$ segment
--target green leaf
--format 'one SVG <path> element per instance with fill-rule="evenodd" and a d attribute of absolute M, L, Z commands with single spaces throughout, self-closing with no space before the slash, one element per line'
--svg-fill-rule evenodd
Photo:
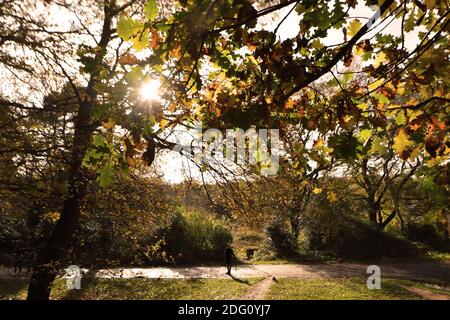
<path fill-rule="evenodd" d="M 319 39 L 315 39 L 311 44 L 313 48 L 314 48 L 318 50 L 322 49 L 324 46 Z"/>
<path fill-rule="evenodd" d="M 143 72 L 141 67 L 133 67 L 125 76 L 125 78 L 128 84 L 131 85 L 135 85 L 139 83 L 142 79 L 144 77 Z"/>
<path fill-rule="evenodd" d="M 158 13 L 158 8 L 156 0 L 148 0 L 145 5 L 144 7 L 144 11 L 146 16 L 149 21 L 152 21 L 157 17 Z"/>
<path fill-rule="evenodd" d="M 118 34 L 123 40 L 127 41 L 131 39 L 133 35 L 137 34 L 143 29 L 144 25 L 140 22 L 131 18 L 123 16 L 121 16 L 118 21 L 116 29 Z"/>
<path fill-rule="evenodd" d="M 371 153 L 377 153 L 381 155 L 385 155 L 387 151 L 385 144 L 383 139 L 377 136 L 373 140 L 371 148 Z"/>
<path fill-rule="evenodd" d="M 372 95 L 374 96 L 373 97 L 378 100 L 379 103 L 386 104 L 390 104 L 390 100 L 385 96 L 381 94 L 377 93 Z"/>
<path fill-rule="evenodd" d="M 357 140 L 354 136 L 345 134 L 343 135 L 336 134 L 331 136 L 328 140 L 328 146 L 334 149 L 333 154 L 338 159 L 344 159 L 350 161 L 356 158 L 357 154 L 357 148 L 359 144 Z"/>
<path fill-rule="evenodd" d="M 106 145 L 106 141 L 104 137 L 101 135 L 94 135 L 93 140 L 93 145 L 97 147 L 101 147 Z"/>
<path fill-rule="evenodd" d="M 399 112 L 397 116 L 395 118 L 395 122 L 399 125 L 404 125 L 406 122 L 406 118 L 403 112 Z"/>
<path fill-rule="evenodd" d="M 114 168 L 112 166 L 108 165 L 99 170 L 99 175 L 98 180 L 101 187 L 105 187 L 111 184 L 112 184 L 115 172 Z"/>
<path fill-rule="evenodd" d="M 364 143 L 368 139 L 369 139 L 372 134 L 372 130 L 370 129 L 364 129 L 359 132 L 358 137 L 359 140 Z"/>
<path fill-rule="evenodd" d="M 361 103 L 357 105 L 357 108 L 363 111 L 365 111 L 369 109 L 369 107 L 368 103 L 364 103 L 366 102 L 362 103 Z"/>

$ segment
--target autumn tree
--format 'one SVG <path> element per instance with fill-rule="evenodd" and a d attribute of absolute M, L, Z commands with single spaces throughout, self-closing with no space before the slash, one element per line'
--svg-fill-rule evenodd
<path fill-rule="evenodd" d="M 62 205 L 60 218 L 35 266 L 29 289 L 29 299 L 47 299 L 62 257 L 66 252 L 80 217 L 80 204 L 92 179 L 86 171 L 95 169 L 100 183 L 106 187 L 116 172 L 123 172 L 143 161 L 152 165 L 157 148 L 173 148 L 173 143 L 167 137 L 167 132 L 179 126 L 189 126 L 201 120 L 204 128 L 286 128 L 288 123 L 319 131 L 324 148 L 336 159 L 355 159 L 362 150 L 357 140 L 357 132 L 364 130 L 391 132 L 405 143 L 394 151 L 403 160 L 418 147 L 425 151 L 436 161 L 446 161 L 449 153 L 448 120 L 448 28 L 450 11 L 447 1 L 335 1 L 290 0 L 277 2 L 269 1 L 222 0 L 210 1 L 198 0 L 163 2 L 106 0 L 101 3 L 83 0 L 69 5 L 51 1 L 39 5 L 33 1 L 1 1 L 0 45 L 2 49 L 0 61 L 17 89 L 23 85 L 32 92 L 68 86 L 75 105 L 71 126 L 73 138 L 68 151 L 67 192 Z M 18 90 L 16 95 L 2 93 L 2 104 L 18 113 L 31 107 L 41 108 L 42 102 L 33 95 Z M 281 41 L 276 33 L 287 17 L 295 11 L 299 17 L 299 34 Z M 142 84 L 160 81 L 160 98 L 143 99 Z M 75 17 L 70 25 L 50 21 L 48 16 L 35 14 L 47 10 Z M 349 14 L 359 4 L 373 8 L 373 15 L 364 23 Z M 418 43 L 410 50 L 406 45 L 406 35 L 415 32 L 415 27 L 421 28 Z M 401 24 L 396 35 L 383 34 L 380 30 L 395 21 Z M 342 34 L 343 42 L 335 44 L 325 43 L 325 38 L 332 32 Z M 264 16 L 274 20 L 273 25 L 263 27 L 259 24 Z M 405 92 L 415 92 L 414 98 L 401 99 Z M 21 49 L 30 54 L 27 61 L 26 55 L 16 55 Z M 386 119 L 404 117 L 395 123 Z M 344 66 L 346 75 L 338 76 Z M 282 9 L 289 9 L 286 14 L 280 14 Z M 366 74 L 363 80 L 356 75 Z M 324 89 L 324 83 L 333 89 Z"/>

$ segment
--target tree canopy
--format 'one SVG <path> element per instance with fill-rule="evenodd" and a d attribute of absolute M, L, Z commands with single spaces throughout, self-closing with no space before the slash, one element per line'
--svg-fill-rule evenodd
<path fill-rule="evenodd" d="M 0 123 L 1 193 L 13 202 L 21 191 L 30 199 L 50 199 L 60 215 L 47 243 L 38 256 L 29 291 L 29 298 L 48 298 L 53 280 L 80 221 L 83 204 L 95 179 L 101 187 L 111 186 L 116 176 L 141 170 L 142 165 L 153 166 L 160 150 L 174 149 L 174 132 L 201 122 L 203 129 L 214 128 L 224 132 L 228 129 L 278 128 L 282 142 L 277 202 L 289 211 L 292 228 L 296 229 L 310 198 L 320 194 L 333 204 L 338 198 L 335 190 L 323 184 L 340 170 L 352 170 L 370 208 L 369 220 L 383 228 L 396 216 L 400 216 L 399 195 L 413 175 L 429 177 L 425 192 L 440 189 L 436 197 L 442 205 L 448 192 L 448 161 L 450 152 L 449 79 L 449 4 L 447 0 L 404 1 L 396 0 L 269 0 L 181 0 L 177 1 L 133 0 L 14 1 L 0 0 L 0 74 L 4 80 L 0 88 Z M 293 16 L 299 30 L 292 36 L 281 36 L 280 31 Z M 387 192 L 392 196 L 394 215 L 383 215 Z M 265 159 L 245 168 L 246 174 L 259 173 Z M 221 171 L 209 164 L 200 170 L 214 172 L 225 178 Z M 194 161 L 192 154 L 183 154 Z M 31 188 L 30 181 L 39 183 Z"/>

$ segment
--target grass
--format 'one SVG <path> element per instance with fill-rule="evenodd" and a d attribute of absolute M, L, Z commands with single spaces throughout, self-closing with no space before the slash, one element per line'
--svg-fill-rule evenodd
<path fill-rule="evenodd" d="M 81 290 L 67 290 L 63 279 L 56 279 L 51 295 L 51 299 L 95 300 L 100 299 L 133 299 L 144 300 L 197 299 L 202 300 L 225 299 L 236 299 L 244 297 L 262 278 L 250 278 L 240 282 L 227 279 L 145 279 L 141 278 L 127 279 L 97 279 L 83 279 Z M 383 279 L 380 290 L 366 288 L 366 278 L 358 278 L 327 279 L 306 279 L 282 278 L 272 284 L 266 298 L 280 300 L 420 300 L 420 297 L 399 286 L 410 286 L 425 289 L 440 294 L 450 295 L 450 289 L 442 285 L 397 279 Z M 17 299 L 25 299 L 28 281 L 24 279 L 0 279 L 0 300 Z"/>
<path fill-rule="evenodd" d="M 272 285 L 267 297 L 268 299 L 283 300 L 417 300 L 421 298 L 398 286 L 396 280 L 388 279 L 382 280 L 381 290 L 372 289 L 368 289 L 366 285 L 366 279 L 362 278 L 326 279 L 299 279 L 285 278 Z"/>
<path fill-rule="evenodd" d="M 262 279 L 260 278 L 250 278 L 240 282 L 227 279 L 145 279 L 141 278 L 125 279 L 82 279 L 82 290 L 67 290 L 65 281 L 61 279 L 56 280 L 51 293 L 51 299 L 95 300 L 108 299 L 116 299 L 125 300 L 130 299 L 147 300 L 196 299 L 203 300 L 226 299 L 236 299 L 244 296 L 251 287 Z M 18 279 L 0 279 L 0 300 L 19 299 L 25 299 L 28 284 L 28 280 Z"/>
<path fill-rule="evenodd" d="M 443 282 L 435 281 L 432 283 L 428 281 L 427 283 L 419 281 L 415 281 L 400 279 L 396 279 L 395 282 L 398 285 L 402 285 L 406 286 L 415 287 L 422 289 L 428 290 L 434 293 L 446 295 L 450 297 L 450 288 L 446 286 L 448 285 L 447 284 Z"/>
<path fill-rule="evenodd" d="M 27 287 L 29 281 L 24 279 L 0 279 L 0 300 L 23 299 L 27 298 L 26 297 Z"/>

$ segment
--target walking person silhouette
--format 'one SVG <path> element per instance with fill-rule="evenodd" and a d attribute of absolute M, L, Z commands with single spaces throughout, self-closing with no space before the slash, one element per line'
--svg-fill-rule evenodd
<path fill-rule="evenodd" d="M 225 262 L 227 269 L 226 275 L 231 275 L 231 270 L 233 257 L 235 259 L 237 259 L 234 253 L 230 243 L 228 243 L 226 248 L 225 251 Z"/>

